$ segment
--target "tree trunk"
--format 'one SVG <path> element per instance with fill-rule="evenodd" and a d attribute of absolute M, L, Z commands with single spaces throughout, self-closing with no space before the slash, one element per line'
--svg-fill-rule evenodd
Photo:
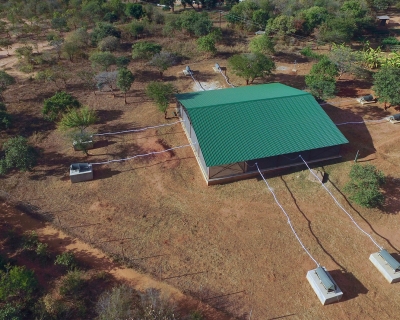
<path fill-rule="evenodd" d="M 124 92 L 124 103 L 127 104 L 126 96 L 126 92 Z"/>
<path fill-rule="evenodd" d="M 167 119 L 167 111 L 165 111 L 164 114 L 164 118 Z"/>
<path fill-rule="evenodd" d="M 246 85 L 249 85 L 249 79 L 246 79 Z"/>

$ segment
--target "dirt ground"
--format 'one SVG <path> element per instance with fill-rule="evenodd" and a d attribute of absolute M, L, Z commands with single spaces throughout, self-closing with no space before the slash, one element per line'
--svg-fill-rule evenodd
<path fill-rule="evenodd" d="M 52 95 L 57 88 L 34 82 L 22 82 L 5 93 L 11 113 L 30 123 L 27 127 L 19 127 L 16 132 L 37 131 L 30 140 L 43 150 L 40 161 L 33 172 L 13 174 L 0 179 L 1 189 L 40 208 L 53 217 L 55 223 L 97 247 L 121 257 L 137 270 L 161 279 L 169 285 L 239 319 L 274 319 L 284 317 L 290 319 L 396 319 L 400 308 L 398 285 L 389 285 L 368 260 L 369 254 L 379 251 L 369 239 L 356 228 L 321 187 L 307 180 L 308 172 L 304 168 L 265 175 L 290 216 L 297 232 L 313 256 L 328 270 L 344 293 L 341 303 L 322 306 L 305 278 L 307 271 L 316 267 L 301 248 L 291 232 L 283 214 L 276 205 L 262 180 L 256 178 L 207 188 L 191 149 L 184 148 L 150 157 L 103 165 L 94 165 L 94 180 L 72 185 L 69 180 L 69 164 L 76 162 L 98 162 L 166 149 L 188 143 L 180 124 L 136 133 L 107 136 L 98 139 L 89 157 L 73 151 L 68 140 L 50 124 L 43 121 L 40 114 L 42 100 Z M 344 147 L 342 161 L 324 165 L 323 169 L 329 174 L 328 187 L 361 226 L 396 257 L 400 257 L 400 236 L 398 232 L 400 220 L 399 124 L 384 123 L 349 125 L 338 127 L 351 143 Z M 145 83 L 158 78 L 157 72 L 142 65 L 131 65 L 136 77 L 126 106 L 121 98 L 102 93 L 95 94 L 85 91 L 74 81 L 67 87 L 79 100 L 97 110 L 101 121 L 93 129 L 97 132 L 110 132 L 175 122 L 176 118 L 166 119 L 144 95 Z M 382 209 L 366 209 L 350 204 L 344 196 L 342 190 L 357 150 L 361 150 L 358 162 L 374 164 L 389 177 L 384 189 L 387 199 Z M 339 81 L 339 96 L 323 108 L 335 123 L 368 119 L 380 119 L 396 112 L 393 108 L 386 111 L 378 104 L 363 106 L 356 103 L 354 97 L 371 92 L 371 84 L 348 77 Z M 304 77 L 312 63 L 295 54 L 281 54 L 273 58 L 279 68 L 267 81 L 278 81 L 304 90 Z M 228 87 L 222 75 L 214 72 L 211 67 L 217 62 L 226 67 L 225 55 L 214 58 L 189 64 L 197 81 Z M 192 78 L 182 76 L 183 64 L 166 70 L 163 80 L 172 82 L 181 92 L 192 92 L 194 84 Z M 232 84 L 241 85 L 245 82 L 226 71 Z M 86 68 L 85 62 L 65 63 L 74 68 Z M 16 101 L 16 92 L 24 98 Z"/>

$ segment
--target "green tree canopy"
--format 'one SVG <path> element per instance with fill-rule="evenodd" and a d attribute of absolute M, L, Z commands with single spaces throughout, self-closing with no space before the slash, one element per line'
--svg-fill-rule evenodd
<path fill-rule="evenodd" d="M 206 12 L 199 13 L 195 11 L 184 11 L 178 18 L 175 22 L 175 27 L 180 30 L 184 30 L 191 35 L 199 36 L 203 36 L 208 34 L 211 32 L 213 25 L 212 21 L 209 16 Z"/>
<path fill-rule="evenodd" d="M 378 97 L 378 100 L 385 103 L 385 108 L 387 103 L 391 105 L 400 105 L 400 68 L 390 67 L 384 67 L 374 74 L 374 85 L 373 90 L 374 88 L 375 93 Z"/>
<path fill-rule="evenodd" d="M 334 96 L 336 92 L 336 82 L 335 77 L 338 76 L 338 71 L 337 66 L 330 61 L 327 57 L 322 57 L 318 63 L 314 64 L 310 71 L 309 75 L 306 75 L 305 80 L 307 86 L 311 93 L 316 97 L 320 99 L 326 99 L 330 98 Z"/>
<path fill-rule="evenodd" d="M 245 79 L 247 84 L 252 83 L 256 78 L 271 74 L 275 67 L 275 63 L 270 59 L 264 55 L 260 53 L 251 53 L 249 54 L 239 54 L 235 55 L 228 59 L 228 63 L 231 68 L 236 75 Z"/>
<path fill-rule="evenodd" d="M 380 188 L 385 182 L 385 178 L 384 174 L 380 171 L 373 165 L 367 165 L 363 166 L 359 164 L 354 164 L 351 169 L 349 176 L 350 180 L 346 185 L 344 191 L 348 194 L 350 199 L 360 205 L 369 208 L 378 207 L 384 203 L 384 196 L 380 190 Z"/>
<path fill-rule="evenodd" d="M 131 86 L 135 79 L 135 78 L 131 71 L 126 68 L 121 68 L 118 70 L 117 81 L 117 86 L 124 94 L 124 101 L 126 105 L 126 93 L 130 90 Z"/>
<path fill-rule="evenodd" d="M 21 136 L 19 136 L 12 138 L 8 139 L 3 145 L 4 157 L 0 161 L 0 175 L 6 175 L 10 170 L 15 169 L 23 171 L 31 170 L 34 166 L 36 164 L 37 154 L 33 147 L 29 146 L 27 139 Z"/>
<path fill-rule="evenodd" d="M 93 30 L 91 34 L 90 34 L 93 44 L 96 44 L 101 40 L 107 37 L 108 36 L 115 36 L 113 37 L 121 38 L 121 32 L 115 28 L 112 24 L 104 22 L 99 22 Z"/>
<path fill-rule="evenodd" d="M 249 50 L 254 53 L 271 54 L 275 53 L 274 48 L 274 44 L 270 37 L 268 35 L 264 34 L 265 35 L 260 35 L 255 37 L 250 41 L 249 46 Z"/>
<path fill-rule="evenodd" d="M 12 117 L 11 115 L 7 113 L 7 109 L 4 103 L 0 103 L 0 130 L 4 130 L 9 128 L 11 126 L 12 122 Z"/>
<path fill-rule="evenodd" d="M 42 112 L 45 118 L 51 121 L 54 121 L 62 115 L 65 112 L 69 109 L 81 107 L 79 101 L 77 100 L 69 94 L 63 91 L 60 92 L 58 92 L 53 96 L 45 100 Z"/>
<path fill-rule="evenodd" d="M 90 62 L 91 60 L 92 66 L 93 68 L 97 68 L 103 71 L 107 71 L 110 66 L 116 64 L 116 57 L 110 52 L 94 52 L 89 58 Z"/>
<path fill-rule="evenodd" d="M 202 51 L 210 53 L 212 55 L 216 54 L 217 50 L 216 46 L 215 45 L 216 41 L 215 36 L 211 33 L 209 34 L 201 37 L 197 39 L 197 45 L 199 50 Z"/>
<path fill-rule="evenodd" d="M 136 19 L 140 19 L 145 16 L 145 12 L 142 5 L 137 3 L 127 3 L 126 6 L 125 13 L 127 16 L 132 17 Z"/>
<path fill-rule="evenodd" d="M 59 123 L 59 127 L 64 130 L 71 129 L 78 128 L 82 134 L 86 128 L 95 123 L 98 119 L 95 111 L 86 106 L 79 109 L 69 109 L 62 117 Z"/>
<path fill-rule="evenodd" d="M 273 19 L 269 19 L 267 25 L 265 29 L 267 35 L 272 34 L 277 34 L 281 36 L 288 34 L 296 33 L 295 20 L 293 16 L 279 15 Z"/>
<path fill-rule="evenodd" d="M 314 30 L 317 27 L 323 23 L 328 17 L 328 13 L 326 8 L 318 6 L 313 6 L 313 7 L 300 11 L 297 15 L 297 20 L 303 21 L 301 28 L 301 32 L 305 35 L 310 35 Z"/>
<path fill-rule="evenodd" d="M 247 31 L 251 31 L 264 30 L 268 20 L 272 14 L 272 7 L 268 5 L 261 7 L 262 3 L 253 1 L 243 1 L 234 5 L 226 16 L 226 20 L 230 23 L 238 27 Z"/>
<path fill-rule="evenodd" d="M 177 91 L 175 87 L 171 84 L 167 83 L 155 82 L 150 82 L 146 88 L 146 93 L 149 98 L 155 101 L 156 104 L 160 111 L 164 113 L 166 119 L 166 117 L 167 109 L 169 105 L 170 100 L 174 97 L 174 95 Z"/>
<path fill-rule="evenodd" d="M 142 41 L 144 42 L 138 42 L 132 45 L 132 58 L 135 59 L 148 59 L 154 55 L 155 54 L 161 52 L 162 46 L 158 44 L 152 42 L 148 42 Z"/>

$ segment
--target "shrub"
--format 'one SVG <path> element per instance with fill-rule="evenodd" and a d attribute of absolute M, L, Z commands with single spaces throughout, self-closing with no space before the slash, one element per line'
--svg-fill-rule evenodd
<path fill-rule="evenodd" d="M 384 202 L 384 195 L 381 193 L 380 188 L 385 182 L 385 176 L 381 171 L 377 170 L 375 166 L 371 165 L 367 165 L 363 166 L 358 164 L 354 164 L 351 169 L 349 174 L 350 180 L 345 187 L 344 191 L 348 194 L 350 199 L 356 203 L 364 207 L 371 208 L 381 206 Z"/>
<path fill-rule="evenodd" d="M 24 266 L 16 266 L 8 268 L 7 272 L 0 271 L 0 300 L 7 301 L 13 297 L 17 297 L 23 300 L 29 300 L 32 293 L 38 288 L 38 283 L 35 276 L 33 271 L 28 269 Z"/>
<path fill-rule="evenodd" d="M 36 249 L 35 251 L 37 255 L 41 262 L 46 262 L 49 258 L 49 256 L 48 245 L 44 243 L 40 242 L 37 245 Z"/>
<path fill-rule="evenodd" d="M 121 38 L 121 32 L 115 28 L 112 24 L 104 22 L 99 22 L 93 30 L 90 36 L 93 44 L 97 44 L 100 41 L 108 36 L 113 36 L 119 38 Z"/>
<path fill-rule="evenodd" d="M 166 84 L 159 82 L 150 82 L 146 89 L 146 93 L 149 98 L 155 101 L 155 102 L 157 106 L 161 112 L 164 112 L 166 118 L 166 111 L 169 105 L 169 101 L 174 95 L 177 91 L 175 87 L 171 84 Z"/>
<path fill-rule="evenodd" d="M 103 71 L 107 71 L 110 66 L 115 64 L 116 62 L 116 57 L 110 52 L 96 52 L 91 55 L 89 59 L 91 62 L 93 67 L 95 68 L 99 68 Z"/>
<path fill-rule="evenodd" d="M 382 40 L 382 45 L 400 45 L 400 41 L 398 40 L 396 39 L 398 38 L 392 37 L 388 37 Z"/>
<path fill-rule="evenodd" d="M 109 52 L 115 51 L 119 49 L 120 42 L 119 38 L 118 38 L 114 36 L 107 36 L 107 37 L 101 40 L 98 45 L 98 49 L 101 51 L 111 51 Z"/>
<path fill-rule="evenodd" d="M 139 42 L 132 45 L 132 58 L 135 59 L 148 59 L 157 53 L 161 52 L 162 46 L 158 44 L 150 42 Z"/>
<path fill-rule="evenodd" d="M 30 231 L 32 232 L 26 232 L 23 237 L 23 241 L 22 246 L 24 250 L 36 250 L 37 246 L 39 242 L 37 233 L 34 231 Z"/>
<path fill-rule="evenodd" d="M 96 310 L 99 316 L 99 320 L 118 319 L 130 319 L 132 316 L 132 311 L 134 296 L 134 291 L 129 287 L 125 285 L 120 285 L 122 286 L 115 287 L 108 291 L 103 292 L 100 297 L 96 305 Z"/>
<path fill-rule="evenodd" d="M 13 303 L 14 304 L 8 303 L 3 306 L 0 307 L 0 320 L 19 320 L 21 319 L 22 309 L 21 305 Z"/>
<path fill-rule="evenodd" d="M 116 58 L 116 64 L 118 68 L 120 68 L 127 67 L 129 64 L 131 60 L 130 57 L 121 56 Z"/>
<path fill-rule="evenodd" d="M 59 291 L 62 296 L 68 296 L 72 297 L 77 298 L 81 292 L 84 286 L 84 279 L 82 278 L 82 274 L 80 270 L 75 270 L 73 271 L 69 271 L 66 276 L 62 279 L 60 287 L 60 291 Z"/>
<path fill-rule="evenodd" d="M 322 55 L 318 54 L 314 52 L 313 51 L 309 46 L 307 46 L 300 50 L 300 54 L 306 57 L 308 57 L 315 60 L 319 60 L 324 56 Z"/>
<path fill-rule="evenodd" d="M 10 169 L 16 169 L 22 171 L 26 171 L 31 170 L 36 163 L 37 155 L 36 151 L 33 147 L 29 146 L 27 141 L 24 137 L 18 136 L 6 141 L 3 146 L 3 150 L 5 154 L 4 158 L 0 160 L 0 175 L 5 175 Z"/>
<path fill-rule="evenodd" d="M 10 128 L 12 123 L 12 117 L 11 115 L 7 113 L 5 109 L 0 109 L 0 130 L 4 130 Z"/>
<path fill-rule="evenodd" d="M 137 314 L 137 318 L 142 319 L 156 319 L 171 320 L 175 320 L 174 312 L 175 306 L 171 304 L 168 300 L 161 296 L 159 291 L 153 288 L 149 288 L 143 293 L 139 293 L 140 299 L 140 303 L 138 307 Z"/>
<path fill-rule="evenodd" d="M 71 252 L 64 252 L 61 254 L 56 256 L 56 258 L 54 264 L 57 265 L 61 265 L 65 267 L 66 269 L 71 270 L 77 267 L 77 263 L 74 254 Z"/>
<path fill-rule="evenodd" d="M 126 5 L 125 14 L 128 16 L 132 17 L 136 19 L 140 19 L 141 18 L 145 15 L 145 10 L 144 12 L 143 7 L 141 4 L 133 3 L 129 3 Z"/>
<path fill-rule="evenodd" d="M 150 65 L 156 67 L 162 77 L 164 71 L 165 71 L 170 67 L 174 65 L 175 65 L 176 61 L 177 60 L 175 55 L 171 53 L 166 51 L 161 51 L 163 52 L 157 53 L 155 54 L 149 62 Z"/>
<path fill-rule="evenodd" d="M 145 30 L 145 25 L 141 22 L 133 21 L 129 26 L 129 31 L 132 37 L 138 38 L 140 35 L 144 34 Z"/>
<path fill-rule="evenodd" d="M 50 98 L 45 100 L 42 112 L 44 116 L 47 120 L 54 121 L 58 119 L 64 112 L 71 108 L 76 108 L 80 107 L 79 101 L 74 98 L 69 94 L 63 91 L 57 93 Z"/>

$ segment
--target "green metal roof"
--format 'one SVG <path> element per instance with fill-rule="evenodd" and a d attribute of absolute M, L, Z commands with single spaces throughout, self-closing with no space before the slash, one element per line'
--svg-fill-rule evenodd
<path fill-rule="evenodd" d="M 197 137 L 203 156 L 208 167 L 262 158 L 349 143 L 321 107 L 309 93 L 277 83 L 190 93 L 178 94 L 177 98 L 186 109 Z"/>

